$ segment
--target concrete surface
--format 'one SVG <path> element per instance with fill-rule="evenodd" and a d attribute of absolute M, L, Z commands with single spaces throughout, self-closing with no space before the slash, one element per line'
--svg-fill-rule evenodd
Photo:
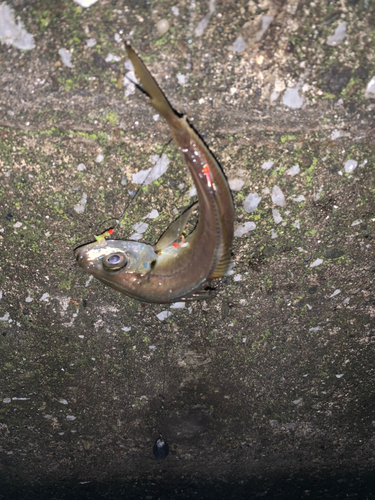
<path fill-rule="evenodd" d="M 375 447 L 374 323 L 375 107 L 370 81 L 375 74 L 375 5 L 369 0 L 333 2 L 233 2 L 99 1 L 87 10 L 72 1 L 16 0 L 9 5 L 33 37 L 35 47 L 25 51 L 0 43 L 0 329 L 0 499 L 67 498 L 373 498 Z M 191 181 L 163 120 L 153 120 L 154 113 L 141 93 L 133 93 L 124 76 L 126 57 L 123 41 L 129 38 L 177 110 L 188 115 L 222 165 L 229 180 L 242 189 L 233 192 L 237 228 L 250 221 L 257 226 L 234 239 L 232 271 L 216 283 L 210 301 L 190 303 L 183 309 L 140 303 L 120 295 L 85 275 L 75 264 L 73 249 L 120 220 L 114 237 L 128 240 L 133 226 L 155 208 L 160 216 L 150 221 L 142 240 L 153 243 L 190 199 Z M 167 173 L 142 189 L 134 202 L 133 173 L 150 167 L 150 156 L 165 153 L 171 160 Z M 161 431 L 171 450 L 164 462 L 153 459 L 152 446 Z M 254 213 L 246 212 L 243 205 L 250 192 L 263 197 Z M 346 37 L 335 45 L 325 43 L 345 20 Z M 275 185 L 282 191 L 287 205 L 274 204 L 271 195 Z M 169 30 L 161 36 L 154 26 L 161 19 L 169 20 Z M 173 313 L 162 322 L 156 315 L 165 310 Z M 266 32 L 261 30 L 265 16 L 272 20 Z"/>

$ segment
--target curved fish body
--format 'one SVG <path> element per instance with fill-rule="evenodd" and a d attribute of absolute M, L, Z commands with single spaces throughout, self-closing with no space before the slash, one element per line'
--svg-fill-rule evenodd
<path fill-rule="evenodd" d="M 185 160 L 197 190 L 199 209 L 199 220 L 193 232 L 185 239 L 180 236 L 191 214 L 197 208 L 194 204 L 166 230 L 155 247 L 145 244 L 132 241 L 108 240 L 103 239 L 81 246 L 74 251 L 79 265 L 87 272 L 107 285 L 129 296 L 145 302 L 168 303 L 191 298 L 199 298 L 204 295 L 203 288 L 213 279 L 222 276 L 228 267 L 233 237 L 234 215 L 232 196 L 226 179 L 219 165 L 202 140 L 185 118 L 175 112 L 142 61 L 128 44 L 127 51 L 141 85 L 150 99 L 150 103 L 167 121 L 172 133 L 173 138 Z"/>

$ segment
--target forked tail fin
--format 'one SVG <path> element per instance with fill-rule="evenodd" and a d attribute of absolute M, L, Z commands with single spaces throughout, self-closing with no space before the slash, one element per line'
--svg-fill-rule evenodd
<path fill-rule="evenodd" d="M 173 119 L 177 116 L 164 94 L 144 64 L 132 48 L 128 41 L 126 44 L 126 50 L 135 70 L 135 72 L 143 88 L 150 98 L 150 104 L 169 122 L 173 122 Z"/>

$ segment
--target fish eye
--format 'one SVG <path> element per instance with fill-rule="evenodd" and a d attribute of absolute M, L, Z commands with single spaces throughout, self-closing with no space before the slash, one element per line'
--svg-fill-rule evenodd
<path fill-rule="evenodd" d="M 121 269 L 125 267 L 128 263 L 128 259 L 125 254 L 126 253 L 120 252 L 116 252 L 108 255 L 102 260 L 103 266 L 107 271 L 113 271 Z"/>

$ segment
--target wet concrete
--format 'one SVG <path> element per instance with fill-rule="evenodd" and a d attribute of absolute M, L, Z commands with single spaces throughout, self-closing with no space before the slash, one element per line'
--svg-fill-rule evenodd
<path fill-rule="evenodd" d="M 290 498 L 372 498 L 375 449 L 374 351 L 375 334 L 374 264 L 374 99 L 364 97 L 366 87 L 374 73 L 374 8 L 368 1 L 326 6 L 324 2 L 262 4 L 218 2 L 201 37 L 193 31 L 209 11 L 207 2 L 99 2 L 87 10 L 71 2 L 16 2 L 12 5 L 34 38 L 36 47 L 26 52 L 0 43 L 0 246 L 0 494 L 0 498 Z M 228 179 L 243 180 L 242 190 L 233 192 L 237 227 L 252 221 L 257 227 L 235 239 L 231 274 L 215 282 L 210 301 L 189 303 L 184 309 L 135 302 L 91 279 L 75 264 L 73 249 L 120 220 L 113 236 L 124 240 L 153 208 L 161 214 L 150 223 L 142 241 L 154 243 L 181 209 L 189 204 L 191 181 L 164 122 L 152 118 L 154 113 L 141 94 L 125 95 L 124 77 L 126 56 L 123 42 L 128 36 L 176 108 L 188 115 L 222 165 Z M 150 156 L 165 153 L 171 161 L 167 172 L 154 183 L 143 187 L 134 202 L 132 173 L 150 167 Z M 152 448 L 161 431 L 171 450 L 166 460 L 155 460 Z M 335 47 L 324 43 L 343 19 L 347 22 L 346 39 Z M 262 14 L 274 17 L 260 41 L 253 41 Z M 263 197 L 254 213 L 244 211 L 244 201 L 251 192 Z M 286 207 L 274 204 L 270 194 L 277 185 L 285 196 Z M 288 87 L 294 92 L 299 109 L 282 104 Z M 155 29 L 156 21 L 167 18 L 171 29 L 161 37 Z M 71 53 L 72 68 L 65 66 L 57 52 L 63 47 Z M 247 45 L 241 54 L 230 49 L 240 34 Z M 173 313 L 162 322 L 156 316 L 165 310 Z M 119 61 L 105 62 L 109 53 L 119 56 Z M 299 172 L 290 176 L 289 169 L 298 164 Z M 96 39 L 96 46 L 87 47 L 87 39 Z M 270 169 L 261 166 L 273 160 Z"/>

